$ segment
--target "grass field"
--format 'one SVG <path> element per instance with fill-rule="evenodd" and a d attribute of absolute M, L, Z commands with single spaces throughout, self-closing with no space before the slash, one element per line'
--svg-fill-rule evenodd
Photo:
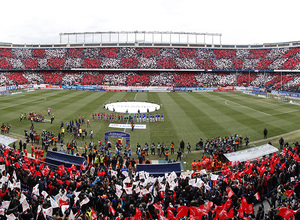
<path fill-rule="evenodd" d="M 19 121 L 19 115 L 23 112 L 34 112 L 42 115 L 47 119 L 51 119 L 47 114 L 47 108 L 50 106 L 55 117 L 54 123 L 35 123 L 35 129 L 39 134 L 43 130 L 51 131 L 57 134 L 61 123 L 77 119 L 79 114 L 92 122 L 88 132 L 91 128 L 94 132 L 94 142 L 100 139 L 104 141 L 104 132 L 117 129 L 108 128 L 110 122 L 102 121 L 91 121 L 92 112 L 107 112 L 103 107 L 103 103 L 128 100 L 145 101 L 158 103 L 163 106 L 158 112 L 164 115 L 164 122 L 146 123 L 147 130 L 124 130 L 131 134 L 131 145 L 134 152 L 138 141 L 142 146 L 147 142 L 150 146 L 150 142 L 163 142 L 169 145 L 172 140 L 175 144 L 175 153 L 181 139 L 192 144 L 193 154 L 185 155 L 184 159 L 190 164 L 193 159 L 199 160 L 203 153 L 195 150 L 195 144 L 202 138 L 204 139 L 237 134 L 243 137 L 248 136 L 250 140 L 250 146 L 258 146 L 270 140 L 274 146 L 278 147 L 278 141 L 281 135 L 287 141 L 292 142 L 298 139 L 300 132 L 298 131 L 300 124 L 300 106 L 274 100 L 251 96 L 236 92 L 192 93 L 166 93 L 104 92 L 57 90 L 38 90 L 31 92 L 24 92 L 20 94 L 4 96 L 0 96 L 0 107 L 1 123 L 8 123 L 12 125 L 10 136 L 20 139 L 24 137 L 24 130 L 30 128 L 30 121 Z M 263 140 L 263 128 L 268 128 L 268 140 Z M 78 147 L 83 149 L 84 141 L 78 140 Z M 66 135 L 65 142 L 72 140 L 72 136 Z M 110 142 L 115 143 L 118 138 L 112 138 Z M 170 159 L 175 159 L 177 155 L 170 155 Z M 160 159 L 156 156 L 148 157 L 152 159 Z"/>

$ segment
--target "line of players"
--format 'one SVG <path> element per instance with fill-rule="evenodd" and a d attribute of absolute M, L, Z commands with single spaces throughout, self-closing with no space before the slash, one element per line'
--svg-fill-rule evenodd
<path fill-rule="evenodd" d="M 106 113 L 92 113 L 92 120 L 94 121 L 98 120 L 98 121 L 102 120 L 101 121 L 119 122 L 123 122 L 124 120 L 128 120 L 128 119 L 134 122 L 153 122 L 164 121 L 164 115 L 162 114 L 133 114 L 127 115 L 111 113 L 112 114 Z"/>

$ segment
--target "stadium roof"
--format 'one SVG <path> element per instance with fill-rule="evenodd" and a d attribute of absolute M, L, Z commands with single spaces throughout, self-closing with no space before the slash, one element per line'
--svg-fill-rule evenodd
<path fill-rule="evenodd" d="M 300 41 L 295 41 L 275 43 L 252 44 L 246 45 L 228 45 L 222 44 L 221 38 L 223 34 L 217 33 L 206 33 L 161 31 L 163 32 L 155 31 L 122 31 L 118 32 L 114 31 L 104 31 L 102 32 L 84 32 L 62 33 L 59 34 L 60 40 L 60 44 L 19 44 L 0 42 L 0 47 L 23 48 L 58 48 L 81 47 L 162 47 L 185 48 L 192 48 L 237 49 L 248 49 L 271 48 L 293 47 L 300 46 Z"/>

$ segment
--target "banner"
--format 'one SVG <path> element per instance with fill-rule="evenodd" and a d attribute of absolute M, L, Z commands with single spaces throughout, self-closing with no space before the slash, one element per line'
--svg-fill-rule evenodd
<path fill-rule="evenodd" d="M 231 153 L 224 154 L 225 157 L 230 161 L 238 161 L 242 162 L 255 159 L 267 155 L 271 154 L 278 151 L 278 149 L 269 144 L 265 144 L 260 146 L 251 148 L 244 150 L 239 151 Z"/>
<path fill-rule="evenodd" d="M 110 122 L 109 127 L 116 128 L 127 129 L 131 129 L 131 124 L 115 124 L 111 123 Z M 134 129 L 146 129 L 146 125 L 138 124 L 134 124 Z"/>

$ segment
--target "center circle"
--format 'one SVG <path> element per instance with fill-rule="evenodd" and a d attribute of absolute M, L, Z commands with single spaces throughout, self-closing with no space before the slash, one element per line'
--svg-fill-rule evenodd
<path fill-rule="evenodd" d="M 116 112 L 121 113 L 142 113 L 153 112 L 160 109 L 160 105 L 152 103 L 144 102 L 117 102 L 113 103 L 110 103 L 105 105 L 105 109 Z"/>

